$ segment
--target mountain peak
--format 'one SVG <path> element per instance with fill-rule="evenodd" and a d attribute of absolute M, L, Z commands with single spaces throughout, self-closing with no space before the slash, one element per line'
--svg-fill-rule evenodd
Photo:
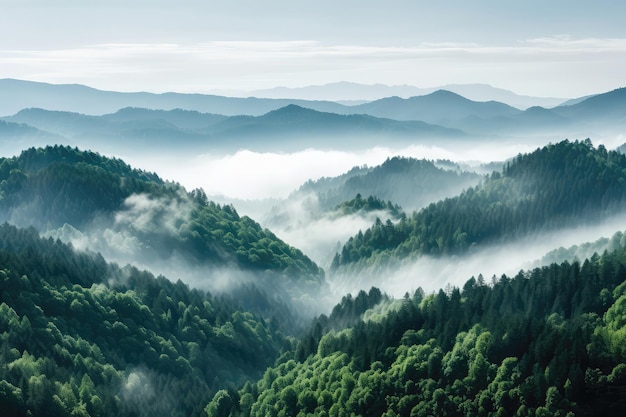
<path fill-rule="evenodd" d="M 290 104 L 271 111 L 260 117 L 279 117 L 281 118 L 286 117 L 303 116 L 317 114 L 321 114 L 323 113 L 295 104 Z"/>
<path fill-rule="evenodd" d="M 448 99 L 453 99 L 467 101 L 472 101 L 454 92 L 447 90 L 443 89 L 439 89 L 423 97 L 441 98 Z"/>

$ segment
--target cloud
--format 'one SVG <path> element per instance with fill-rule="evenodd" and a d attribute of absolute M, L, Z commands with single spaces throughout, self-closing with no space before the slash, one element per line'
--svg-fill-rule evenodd
<path fill-rule="evenodd" d="M 281 201 L 264 214 L 265 218 L 258 219 L 263 226 L 268 228 L 282 240 L 301 250 L 322 268 L 330 266 L 334 255 L 349 238 L 357 234 L 359 230 L 364 231 L 373 225 L 377 217 L 384 220 L 391 217 L 389 213 L 385 211 L 362 212 L 348 215 L 344 215 L 331 211 L 327 211 L 320 207 L 317 195 L 313 193 L 303 195 L 293 196 L 287 200 Z"/>
<path fill-rule="evenodd" d="M 115 215 L 115 226 L 122 229 L 129 228 L 145 233 L 158 233 L 175 234 L 182 223 L 188 220 L 192 209 L 192 205 L 187 196 L 179 192 L 178 198 L 161 198 L 153 197 L 147 194 L 134 194 L 125 199 L 123 206 L 123 210 L 118 211 Z"/>
<path fill-rule="evenodd" d="M 147 377 L 143 371 L 137 369 L 130 372 L 123 386 L 123 396 L 127 398 L 137 396 L 144 397 L 153 395 L 152 389 Z"/>
<path fill-rule="evenodd" d="M 287 153 L 242 150 L 228 155 L 204 154 L 194 156 L 184 155 L 171 155 L 156 157 L 135 154 L 117 155 L 135 167 L 158 173 L 163 178 L 180 183 L 188 189 L 203 188 L 208 196 L 220 196 L 241 199 L 285 198 L 306 181 L 341 175 L 356 166 L 376 166 L 381 164 L 388 158 L 400 155 L 420 159 L 447 159 L 459 162 L 467 161 L 471 163 L 482 162 L 501 161 L 519 154 L 536 149 L 540 144 L 527 139 L 523 142 L 508 142 L 501 140 L 498 144 L 486 143 L 468 145 L 456 144 L 450 146 L 440 145 L 413 145 L 401 148 L 377 147 L 351 151 L 311 149 Z"/>
<path fill-rule="evenodd" d="M 455 83 L 485 82 L 526 94 L 572 97 L 613 89 L 623 84 L 626 67 L 626 38 L 578 38 L 558 36 L 531 39 L 505 45 L 493 45 L 470 42 L 426 42 L 410 46 L 338 44 L 308 40 L 274 41 L 216 41 L 192 43 L 106 43 L 63 49 L 37 50 L 1 50 L 0 55 L 4 76 L 52 82 L 86 83 L 101 88 L 128 91 L 156 91 L 205 92 L 213 90 L 253 90 L 283 85 L 291 87 L 348 80 L 361 83 L 418 84 L 423 87 Z M 589 80 L 589 73 L 597 74 Z"/>
<path fill-rule="evenodd" d="M 528 270 L 538 265 L 541 258 L 549 252 L 561 247 L 567 248 L 589 242 L 594 242 L 603 237 L 607 238 L 624 229 L 626 214 L 623 213 L 603 220 L 596 224 L 574 226 L 554 232 L 539 233 L 533 236 L 504 244 L 480 247 L 463 256 L 439 257 L 421 256 L 415 260 L 406 261 L 393 271 L 378 271 L 361 273 L 356 276 L 329 276 L 328 279 L 334 292 L 338 294 L 357 291 L 374 285 L 396 297 L 402 297 L 405 292 L 413 293 L 419 286 L 427 292 L 437 291 L 449 285 L 460 287 L 472 276 L 477 277 L 481 273 L 488 283 L 494 275 L 499 278 L 503 273 L 510 277 L 514 276 L 521 270 Z"/>
<path fill-rule="evenodd" d="M 157 197 L 146 194 L 134 194 L 126 198 L 120 210 L 114 213 L 113 220 L 96 217 L 86 229 L 81 231 L 67 224 L 59 229 L 48 231 L 47 235 L 70 243 L 78 250 L 88 250 L 102 253 L 109 260 L 123 264 L 128 263 L 134 264 L 141 268 L 149 269 L 156 274 L 163 273 L 157 268 L 152 268 L 142 262 L 151 263 L 153 256 L 148 256 L 150 240 L 157 236 L 177 236 L 179 227 L 189 219 L 192 208 L 192 203 L 186 195 L 180 193 L 176 196 L 164 197 Z M 168 266 L 169 258 L 163 263 Z M 150 236 L 147 240 L 141 236 Z"/>

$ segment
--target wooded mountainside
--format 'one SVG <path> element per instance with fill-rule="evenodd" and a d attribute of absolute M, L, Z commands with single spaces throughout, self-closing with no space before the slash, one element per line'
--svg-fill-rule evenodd
<path fill-rule="evenodd" d="M 355 168 L 341 176 L 333 178 L 324 178 L 308 182 L 301 186 L 296 195 L 312 192 L 316 194 L 322 207 L 327 208 L 335 206 L 360 194 L 364 197 L 372 196 L 385 201 L 390 201 L 409 211 L 424 207 L 431 202 L 456 195 L 466 188 L 476 185 L 480 180 L 480 176 L 474 173 L 451 169 L 441 169 L 432 161 L 401 157 L 388 158 L 379 166 L 369 168 L 365 167 Z"/>
<path fill-rule="evenodd" d="M 582 263 L 566 263 L 520 272 L 514 278 L 503 275 L 488 282 L 481 276 L 469 279 L 462 288 L 450 288 L 426 295 L 421 289 L 388 306 L 386 311 L 340 330 L 327 325 L 329 319 L 322 317 L 313 324 L 313 331 L 306 336 L 256 383 L 247 384 L 238 392 L 220 390 L 206 408 L 210 416 L 511 416 L 598 416 L 619 415 L 623 409 L 626 390 L 626 331 L 626 248 L 623 241 L 619 250 L 594 256 Z M 361 303 L 368 299 L 363 293 Z"/>
<path fill-rule="evenodd" d="M 240 217 L 233 206 L 221 206 L 209 201 L 202 190 L 187 191 L 179 184 L 164 182 L 155 174 L 133 169 L 120 160 L 103 157 L 96 153 L 58 146 L 26 150 L 17 157 L 0 159 L 0 218 L 22 227 L 32 226 L 43 233 L 69 226 L 84 234 L 97 235 L 99 244 L 113 251 L 116 242 L 122 240 L 132 247 L 122 249 L 136 252 L 136 257 L 144 259 L 147 263 L 155 259 L 168 259 L 177 253 L 192 265 L 229 266 L 260 272 L 268 271 L 298 280 L 309 281 L 313 287 L 323 281 L 324 272 L 298 249 L 291 247 L 247 216 Z"/>
<path fill-rule="evenodd" d="M 189 287 L 180 281 L 174 282 L 128 266 L 123 268 L 106 263 L 100 255 L 79 252 L 57 240 L 40 238 L 34 229 L 21 229 L 5 224 L 0 227 L 0 398 L 2 415 L 109 416 L 146 416 L 161 415 L 198 416 L 217 389 L 255 379 L 290 344 L 278 322 L 289 323 L 291 312 L 275 303 L 271 317 L 263 318 L 243 310 L 238 300 L 226 295 L 215 296 Z M 256 303 L 263 303 L 263 293 L 255 293 Z"/>
<path fill-rule="evenodd" d="M 529 154 L 519 155 L 506 165 L 502 172 L 494 172 L 475 187 L 470 187 L 459 195 L 433 203 L 396 223 L 379 223 L 351 238 L 333 260 L 332 269 L 337 273 L 357 273 L 364 270 L 379 271 L 404 259 L 427 255 L 462 255 L 475 246 L 505 242 L 535 234 L 574 225 L 587 224 L 620 212 L 626 207 L 626 156 L 616 151 L 609 151 L 602 145 L 595 148 L 589 140 L 571 142 L 566 140 L 539 149 Z"/>

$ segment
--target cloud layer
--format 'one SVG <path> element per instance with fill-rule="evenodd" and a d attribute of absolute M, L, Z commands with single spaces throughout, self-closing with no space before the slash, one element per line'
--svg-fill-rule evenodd
<path fill-rule="evenodd" d="M 447 159 L 455 161 L 492 162 L 504 160 L 520 153 L 529 152 L 546 143 L 527 141 L 523 143 L 500 143 L 496 146 L 492 143 L 473 144 L 466 147 L 456 144 L 454 149 L 436 145 L 414 145 L 403 148 L 376 147 L 358 151 L 348 151 L 309 149 L 289 153 L 241 151 L 229 155 L 203 154 L 194 156 L 184 155 L 164 155 L 159 157 L 134 154 L 116 155 L 135 167 L 157 173 L 165 179 L 179 182 L 188 189 L 201 188 L 210 196 L 223 196 L 240 199 L 284 198 L 306 181 L 343 174 L 356 166 L 368 165 L 372 166 L 381 165 L 387 158 L 400 155 L 420 159 Z"/>
<path fill-rule="evenodd" d="M 214 90 L 252 90 L 283 85 L 291 87 L 348 80 L 363 83 L 407 84 L 428 87 L 452 83 L 487 83 L 525 94 L 541 96 L 573 97 L 610 90 L 625 84 L 626 62 L 626 38 L 576 38 L 564 36 L 535 38 L 506 45 L 450 42 L 423 42 L 410 46 L 342 44 L 305 40 L 275 41 L 216 41 L 189 43 L 109 43 L 37 50 L 29 49 L 0 49 L 1 76 L 59 83 L 83 83 L 100 88 L 128 91 L 149 91 L 210 92 Z"/>

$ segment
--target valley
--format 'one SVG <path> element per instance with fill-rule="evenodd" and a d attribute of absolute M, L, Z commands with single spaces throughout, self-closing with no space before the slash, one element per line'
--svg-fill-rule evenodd
<path fill-rule="evenodd" d="M 531 106 L 521 109 L 496 101 L 477 101 L 440 89 L 408 98 L 388 97 L 359 103 L 198 95 L 105 92 L 85 87 L 0 80 L 0 88 L 20 109 L 5 107 L 0 123 L 0 380 L 0 405 L 9 415 L 336 416 L 520 415 L 617 415 L 616 398 L 626 385 L 623 319 L 626 275 L 626 157 L 623 153 L 626 94 L 620 89 L 548 108 Z M 238 190 L 231 180 L 248 186 Z"/>

